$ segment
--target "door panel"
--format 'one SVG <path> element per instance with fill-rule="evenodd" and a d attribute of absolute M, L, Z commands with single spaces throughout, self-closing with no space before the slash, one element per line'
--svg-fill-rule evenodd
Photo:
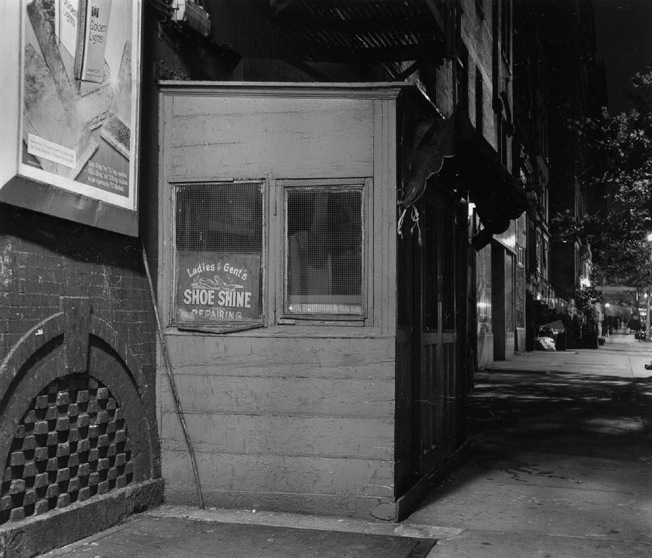
<path fill-rule="evenodd" d="M 415 460 L 418 468 L 418 476 L 422 477 L 438 467 L 455 448 L 458 416 L 457 404 L 459 397 L 456 380 L 458 348 L 457 290 L 465 285 L 465 281 L 460 281 L 459 265 L 461 259 L 458 254 L 456 211 L 454 203 L 446 200 L 436 188 L 428 188 L 420 207 L 422 239 L 422 245 L 415 244 L 414 252 L 415 266 L 414 289 L 416 306 L 414 310 L 415 325 L 414 336 L 418 367 L 414 389 L 417 433 L 416 438 L 418 452 Z"/>

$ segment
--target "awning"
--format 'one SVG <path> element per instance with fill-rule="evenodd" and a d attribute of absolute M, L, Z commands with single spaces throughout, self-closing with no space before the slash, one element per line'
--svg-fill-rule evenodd
<path fill-rule="evenodd" d="M 509 227 L 510 221 L 518 218 L 527 210 L 528 204 L 525 190 L 501 163 L 496 152 L 483 136 L 476 131 L 465 113 L 459 112 L 456 119 L 455 158 L 453 165 L 458 176 L 460 187 L 468 190 L 471 199 L 476 205 L 476 209 L 484 229 L 471 241 L 476 250 L 481 248 L 490 242 L 493 235 L 505 232 Z"/>
<path fill-rule="evenodd" d="M 475 205 L 484 229 L 473 239 L 472 244 L 478 250 L 490 242 L 493 235 L 505 232 L 508 228 L 511 220 L 516 219 L 528 208 L 525 192 L 502 164 L 492 146 L 475 129 L 464 111 L 455 110 L 449 119 L 439 118 L 433 111 L 426 115 L 417 113 L 405 114 L 403 125 L 403 172 L 399 205 L 404 208 L 399 222 L 399 233 L 406 215 L 410 210 L 413 221 L 419 219 L 414 204 L 424 192 L 430 177 L 444 169 L 452 187 L 459 192 L 468 192 Z"/>

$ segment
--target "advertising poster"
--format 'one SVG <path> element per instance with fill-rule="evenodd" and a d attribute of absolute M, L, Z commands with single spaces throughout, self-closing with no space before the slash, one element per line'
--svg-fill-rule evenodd
<path fill-rule="evenodd" d="M 131 210 L 136 208 L 136 184 L 139 52 L 140 0 L 24 0 L 22 78 L 22 106 L 20 162 L 21 175 L 76 193 Z"/>
<path fill-rule="evenodd" d="M 248 322 L 260 320 L 259 295 L 260 256 L 248 254 L 230 254 L 218 252 L 190 253 L 181 252 L 178 258 L 176 304 L 176 320 L 179 325 L 192 325 L 215 326 L 236 322 Z"/>

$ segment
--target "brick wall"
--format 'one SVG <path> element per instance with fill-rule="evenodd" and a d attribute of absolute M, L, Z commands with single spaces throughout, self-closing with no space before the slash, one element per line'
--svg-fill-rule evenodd
<path fill-rule="evenodd" d="M 469 116 L 475 125 L 475 105 L 476 101 L 475 82 L 476 68 L 481 72 L 483 85 L 482 104 L 483 124 L 482 128 L 484 137 L 496 149 L 498 144 L 495 115 L 492 103 L 494 97 L 493 70 L 493 40 L 492 29 L 494 16 L 492 6 L 485 2 L 476 2 L 476 0 L 464 0 L 462 4 L 464 14 L 462 32 L 462 37 L 469 53 L 469 82 L 470 99 Z M 477 6 L 482 6 L 481 11 Z"/>
<path fill-rule="evenodd" d="M 0 491 L 0 528 L 6 556 L 26 556 L 35 550 L 25 542 L 31 538 L 23 535 L 29 524 L 41 522 L 43 513 L 54 511 L 59 525 L 67 512 L 71 522 L 48 537 L 34 537 L 40 541 L 39 553 L 89 534 L 88 522 L 68 506 L 82 501 L 96 506 L 98 499 L 109 497 L 116 504 L 115 513 L 104 513 L 105 522 L 93 522 L 93 531 L 107 527 L 131 510 L 160 502 L 162 488 L 155 416 L 156 326 L 139 240 L 0 204 L 0 464 L 4 474 Z M 147 496 L 138 495 L 138 486 L 148 484 Z M 134 498 L 115 498 L 127 490 Z M 151 482 L 161 484 L 160 490 L 151 490 Z"/>
<path fill-rule="evenodd" d="M 87 297 L 92 301 L 93 312 L 112 324 L 129 339 L 131 351 L 147 365 L 154 365 L 155 352 L 155 325 L 147 283 L 142 268 L 140 248 L 138 240 L 61 220 L 0 204 L 0 361 L 26 331 L 59 308 L 59 296 Z"/>

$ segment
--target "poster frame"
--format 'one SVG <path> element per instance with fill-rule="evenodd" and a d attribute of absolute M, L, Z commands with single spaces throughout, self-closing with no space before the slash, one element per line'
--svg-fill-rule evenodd
<path fill-rule="evenodd" d="M 18 57 L 9 62 L 6 69 L 18 82 L 15 91 L 17 98 L 11 109 L 0 112 L 11 119 L 15 138 L 6 143 L 2 163 L 11 163 L 0 176 L 0 202 L 131 236 L 138 236 L 138 205 L 141 90 L 142 0 L 111 0 L 132 17 L 128 20 L 116 18 L 115 26 L 124 47 L 130 40 L 130 61 L 127 57 L 125 46 L 118 69 L 129 68 L 128 79 L 122 81 L 130 85 L 126 92 L 122 92 L 122 105 L 128 107 L 127 124 L 130 134 L 129 141 L 121 156 L 112 154 L 113 160 L 120 160 L 126 172 L 118 173 L 114 170 L 107 175 L 118 176 L 112 184 L 104 181 L 103 186 L 90 185 L 89 177 L 90 158 L 85 164 L 85 181 L 78 180 L 82 170 L 74 177 L 67 177 L 37 165 L 32 153 L 27 153 L 26 129 L 34 124 L 26 115 L 25 105 L 26 85 L 26 46 L 28 30 L 26 26 L 31 25 L 32 39 L 34 33 L 27 6 L 42 0 L 24 0 L 13 5 L 6 15 L 19 24 L 19 32 L 7 40 L 17 45 Z M 116 83 L 116 70 L 110 74 L 110 82 L 97 86 L 111 88 L 111 99 L 117 98 L 119 87 Z M 93 130 L 92 137 L 107 152 L 112 148 L 105 146 L 98 130 Z M 119 104 L 117 100 L 106 106 L 108 115 Z M 97 166 L 110 171 L 111 166 Z M 108 186 L 122 190 L 115 193 Z"/>

